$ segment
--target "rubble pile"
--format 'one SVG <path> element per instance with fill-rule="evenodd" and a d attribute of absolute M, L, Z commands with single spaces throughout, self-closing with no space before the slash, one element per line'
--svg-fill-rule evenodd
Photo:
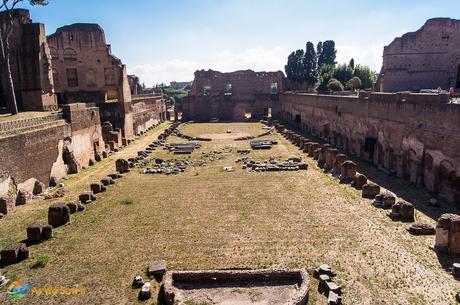
<path fill-rule="evenodd" d="M 237 159 L 235 163 L 243 163 L 242 168 L 257 172 L 278 171 L 291 171 L 308 170 L 308 164 L 301 162 L 301 157 L 291 157 L 286 159 L 282 161 L 279 161 L 272 157 L 270 159 L 262 161 L 253 159 L 249 157 L 242 157 L 244 158 Z"/>
<path fill-rule="evenodd" d="M 262 149 L 271 149 L 273 144 L 274 145 L 278 144 L 279 143 L 275 140 L 271 140 L 267 139 L 269 140 L 254 140 L 250 141 L 250 145 L 253 150 Z"/>

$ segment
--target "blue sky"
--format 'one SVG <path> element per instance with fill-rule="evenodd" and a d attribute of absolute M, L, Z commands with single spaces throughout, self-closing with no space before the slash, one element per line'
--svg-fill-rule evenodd
<path fill-rule="evenodd" d="M 79 22 L 100 23 L 106 34 L 107 42 L 111 44 L 113 53 L 127 65 L 129 73 L 138 74 L 147 85 L 163 82 L 192 80 L 194 71 L 198 69 L 212 69 L 230 71 L 241 69 L 267 70 L 283 70 L 287 57 L 292 50 L 304 48 L 307 41 L 317 42 L 329 39 L 336 40 L 339 62 L 348 62 L 352 56 L 357 63 L 369 65 L 376 70 L 380 69 L 383 46 L 389 44 L 395 37 L 420 28 L 427 19 L 435 17 L 460 18 L 460 0 L 431 1 L 425 0 L 371 0 L 335 1 L 282 0 L 158 0 L 51 0 L 48 7 L 31 7 L 33 21 L 44 23 L 48 34 L 53 33 L 59 26 Z"/>

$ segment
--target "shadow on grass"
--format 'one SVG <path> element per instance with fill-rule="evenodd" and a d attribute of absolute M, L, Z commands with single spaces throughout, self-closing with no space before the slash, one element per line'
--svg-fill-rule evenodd
<path fill-rule="evenodd" d="M 442 202 L 439 207 L 435 207 L 428 205 L 429 200 L 435 196 L 421 187 L 418 187 L 412 184 L 408 181 L 397 177 L 393 174 L 388 174 L 379 170 L 373 163 L 354 156 L 351 156 L 346 153 L 341 151 L 341 153 L 347 154 L 348 159 L 356 163 L 358 167 L 358 171 L 366 176 L 368 179 L 393 193 L 400 198 L 413 204 L 416 209 L 435 221 L 444 213 L 459 213 L 460 209 L 453 204 Z M 328 143 L 319 138 L 305 132 L 292 125 L 284 125 L 289 129 L 296 132 L 308 139 L 323 144 Z"/>

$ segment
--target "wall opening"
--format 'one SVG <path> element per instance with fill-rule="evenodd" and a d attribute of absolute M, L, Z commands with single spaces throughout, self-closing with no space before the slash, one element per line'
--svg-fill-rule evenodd
<path fill-rule="evenodd" d="M 456 84 L 457 92 L 459 88 L 460 90 L 460 64 L 458 65 L 457 74 Z"/>
<path fill-rule="evenodd" d="M 364 143 L 364 152 L 367 153 L 370 159 L 373 159 L 375 148 L 376 142 L 377 144 L 377 140 L 376 138 L 366 137 Z"/>
<path fill-rule="evenodd" d="M 296 114 L 294 119 L 295 123 L 301 123 L 301 115 L 300 114 Z"/>

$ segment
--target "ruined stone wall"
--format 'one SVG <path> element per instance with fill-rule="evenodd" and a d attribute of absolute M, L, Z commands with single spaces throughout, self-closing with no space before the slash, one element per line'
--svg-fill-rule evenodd
<path fill-rule="evenodd" d="M 251 114 L 251 118 L 256 119 L 261 119 L 268 114 L 270 108 L 272 113 L 276 112 L 279 107 L 278 95 L 266 94 L 257 94 L 252 96 L 240 97 L 228 96 L 224 95 L 208 97 L 206 96 L 188 96 L 183 99 L 182 105 L 183 119 L 200 120 L 206 121 L 212 118 L 217 118 L 223 120 L 242 121 L 246 120 L 246 114 Z"/>
<path fill-rule="evenodd" d="M 162 94 L 158 95 L 152 95 L 140 96 L 133 98 L 132 103 L 133 123 L 133 127 L 135 134 L 139 134 L 145 131 L 149 128 L 165 120 L 164 119 L 166 109 Z"/>
<path fill-rule="evenodd" d="M 95 158 L 95 152 L 100 152 L 104 149 L 98 109 L 97 107 L 87 108 L 85 104 L 73 104 L 64 106 L 64 119 L 51 121 L 37 129 L 23 130 L 0 137 L 0 152 L 1 176 L 0 187 L 4 192 L 6 188 L 3 184 L 8 182 L 12 178 L 19 188 L 31 191 L 36 179 L 48 185 L 51 175 L 59 179 L 68 173 L 70 167 L 74 167 L 78 170 L 89 165 Z M 75 163 L 70 165 L 69 160 Z M 0 196 L 5 195 L 0 192 Z"/>
<path fill-rule="evenodd" d="M 52 75 L 51 58 L 50 51 L 46 40 L 45 25 L 37 23 L 32 23 L 29 11 L 24 9 L 18 9 L 13 11 L 13 30 L 10 40 L 11 51 L 10 64 L 14 83 L 17 102 L 19 110 L 38 111 L 57 110 L 57 101 L 53 91 L 54 87 L 54 83 Z M 6 105 L 5 99 L 6 95 L 5 88 L 0 85 L 0 99 L 3 100 L 0 104 Z M 7 22 L 7 18 L 4 12 L 0 14 L 0 24 Z M 4 81 L 0 79 L 0 84 Z"/>
<path fill-rule="evenodd" d="M 448 95 L 420 94 L 362 94 L 358 97 L 335 96 L 285 93 L 280 96 L 281 108 L 279 117 L 334 144 L 348 153 L 371 161 L 382 169 L 417 184 L 423 185 L 429 190 L 439 194 L 447 200 L 460 202 L 460 105 L 448 104 Z"/>
<path fill-rule="evenodd" d="M 162 94 L 152 94 L 148 95 L 139 95 L 132 99 L 131 103 L 127 104 L 111 103 L 107 103 L 99 105 L 101 113 L 101 122 L 111 122 L 113 130 L 118 129 L 123 130 L 123 138 L 130 139 L 136 135 L 138 135 L 145 131 L 152 126 L 164 121 L 166 116 L 166 106 Z M 131 125 L 130 128 L 132 133 L 131 138 L 126 136 L 125 128 L 129 121 Z M 128 106 L 126 110 L 121 108 L 123 106 Z M 127 113 L 129 117 L 125 117 Z"/>
<path fill-rule="evenodd" d="M 35 178 L 46 184 L 49 182 L 53 165 L 58 159 L 60 155 L 62 160 L 62 147 L 64 138 L 71 135 L 70 126 L 64 122 L 60 122 L 59 124 L 30 132 L 25 132 L 12 136 L 0 138 L 0 158 L 1 170 L 3 175 L 13 177 L 15 182 L 18 184 L 24 183 L 31 178 Z"/>
<path fill-rule="evenodd" d="M 422 89 L 435 89 L 439 87 L 446 90 L 452 87 L 460 88 L 460 20 L 456 20 L 447 18 L 435 18 L 427 21 L 418 31 L 409 33 L 397 38 L 389 45 L 384 48 L 383 60 L 383 64 L 379 79 L 379 91 L 390 92 L 403 91 L 407 90 L 414 91 L 418 91 Z"/>
<path fill-rule="evenodd" d="M 272 72 L 256 72 L 249 70 L 226 73 L 211 70 L 207 70 L 195 71 L 195 78 L 192 86 L 191 95 L 198 96 L 204 96 L 204 87 L 210 87 L 211 95 L 214 96 L 218 96 L 226 94 L 225 86 L 230 83 L 231 87 L 231 95 L 238 97 L 251 96 L 258 94 L 272 94 L 271 85 L 277 83 L 277 92 L 283 92 L 283 81 L 284 75 L 282 71 Z"/>
<path fill-rule="evenodd" d="M 106 98 L 110 100 L 119 98 L 118 89 L 121 84 L 119 75 L 123 73 L 120 59 L 112 55 L 110 45 L 106 45 L 106 40 L 104 32 L 100 26 L 96 24 L 92 24 L 78 23 L 58 28 L 56 32 L 47 38 L 51 53 L 56 91 L 60 96 L 62 103 L 81 102 L 87 102 L 88 97 L 98 97 L 106 95 Z M 97 102 L 104 103 L 105 99 Z"/>
<path fill-rule="evenodd" d="M 280 71 L 276 72 L 255 72 L 251 70 L 223 73 L 211 70 L 205 71 L 195 71 L 195 77 L 190 94 L 183 100 L 182 107 L 183 117 L 188 119 L 199 120 L 208 120 L 212 118 L 216 118 L 235 121 L 244 120 L 247 113 L 251 114 L 253 118 L 261 118 L 269 113 L 268 109 L 276 110 L 278 103 L 278 94 L 284 90 L 283 80 L 285 75 Z"/>

